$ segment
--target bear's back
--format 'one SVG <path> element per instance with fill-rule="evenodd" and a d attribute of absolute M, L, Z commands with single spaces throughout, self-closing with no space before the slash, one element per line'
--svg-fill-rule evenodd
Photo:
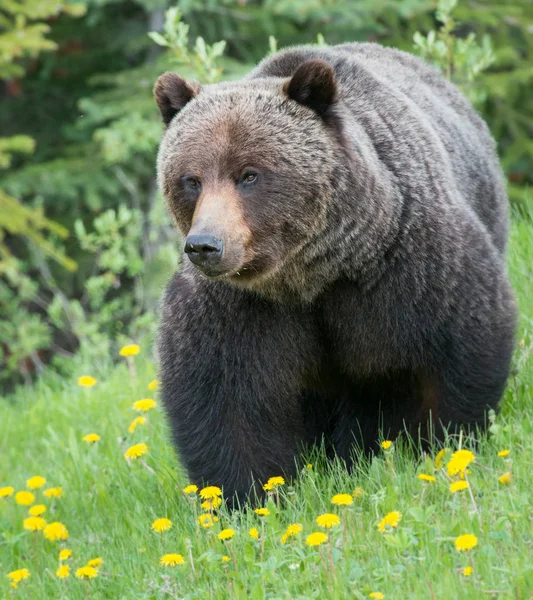
<path fill-rule="evenodd" d="M 400 51 L 368 43 L 354 43 L 328 47 L 305 46 L 290 48 L 266 58 L 250 73 L 249 78 L 290 77 L 305 60 L 320 58 L 329 63 L 335 70 L 339 91 L 338 97 L 347 125 L 353 120 L 357 127 L 347 128 L 354 144 L 367 144 L 373 147 L 380 162 L 396 178 L 404 198 L 422 198 L 431 202 L 430 194 L 424 194 L 425 182 L 428 190 L 441 187 L 457 201 L 470 207 L 487 230 L 499 251 L 504 252 L 507 235 L 507 200 L 503 178 L 495 150 L 495 144 L 486 125 L 459 90 L 421 59 Z"/>

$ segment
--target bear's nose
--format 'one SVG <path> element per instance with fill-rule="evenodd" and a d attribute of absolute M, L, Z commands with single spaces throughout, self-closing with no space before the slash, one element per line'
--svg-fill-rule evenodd
<path fill-rule="evenodd" d="M 184 251 L 192 262 L 199 267 L 205 267 L 212 268 L 217 266 L 221 259 L 223 248 L 223 241 L 209 234 L 195 234 L 187 236 Z"/>

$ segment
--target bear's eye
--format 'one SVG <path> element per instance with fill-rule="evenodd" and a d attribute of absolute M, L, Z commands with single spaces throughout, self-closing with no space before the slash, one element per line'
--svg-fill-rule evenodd
<path fill-rule="evenodd" d="M 199 189 L 200 185 L 200 182 L 198 178 L 193 176 L 192 176 L 187 175 L 182 178 L 184 186 L 189 188 L 195 190 Z"/>
<path fill-rule="evenodd" d="M 251 172 L 247 172 L 242 176 L 241 181 L 244 184 L 251 184 L 256 182 L 258 178 L 258 177 L 257 173 Z"/>

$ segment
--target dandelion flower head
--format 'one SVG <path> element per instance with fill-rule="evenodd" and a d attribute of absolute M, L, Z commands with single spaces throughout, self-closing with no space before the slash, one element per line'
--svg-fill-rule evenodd
<path fill-rule="evenodd" d="M 36 517 L 40 516 L 45 513 L 47 509 L 45 505 L 41 504 L 40 504 L 32 506 L 29 510 L 29 514 Z"/>
<path fill-rule="evenodd" d="M 510 451 L 509 449 L 506 449 L 502 450 L 497 453 L 498 457 L 503 457 L 503 458 L 507 457 L 510 453 Z"/>
<path fill-rule="evenodd" d="M 127 357 L 131 356 L 135 356 L 140 353 L 140 348 L 138 345 L 134 344 L 130 344 L 122 347 L 119 352 L 120 356 Z"/>
<path fill-rule="evenodd" d="M 223 529 L 218 535 L 218 538 L 223 541 L 229 540 L 234 536 L 235 532 L 234 530 L 230 528 L 225 528 L 227 529 Z"/>
<path fill-rule="evenodd" d="M 208 511 L 219 508 L 222 504 L 222 499 L 219 497 L 215 497 L 213 498 L 205 501 L 201 503 L 201 508 L 207 511 Z"/>
<path fill-rule="evenodd" d="M 436 478 L 434 476 L 426 474 L 419 474 L 417 477 L 419 480 L 429 482 L 435 482 L 436 480 Z"/>
<path fill-rule="evenodd" d="M 99 434 L 93 433 L 89 433 L 82 438 L 83 441 L 90 444 L 98 442 L 101 438 Z"/>
<path fill-rule="evenodd" d="M 470 576 L 472 574 L 473 570 L 474 569 L 470 566 L 466 566 L 462 571 L 462 574 L 466 577 Z"/>
<path fill-rule="evenodd" d="M 472 452 L 468 450 L 463 449 L 457 451 L 453 453 L 447 465 L 447 470 L 449 475 L 452 476 L 456 475 L 460 473 L 464 473 L 470 464 L 475 461 L 476 457 Z"/>
<path fill-rule="evenodd" d="M 212 499 L 214 498 L 222 495 L 222 491 L 219 487 L 215 486 L 208 486 L 201 489 L 199 494 L 202 499 L 207 500 Z"/>
<path fill-rule="evenodd" d="M 307 536 L 306 540 L 306 544 L 311 547 L 320 545 L 324 543 L 328 540 L 328 535 L 322 532 L 314 532 Z"/>
<path fill-rule="evenodd" d="M 249 532 L 250 537 L 254 539 L 258 539 L 259 537 L 259 532 L 257 528 L 254 527 L 250 529 Z"/>
<path fill-rule="evenodd" d="M 320 515 L 316 518 L 316 522 L 320 527 L 329 528 L 339 525 L 340 519 L 338 515 L 329 513 L 324 514 Z"/>
<path fill-rule="evenodd" d="M 60 565 L 58 569 L 56 571 L 56 577 L 57 577 L 61 579 L 68 578 L 70 574 L 70 567 L 67 565 Z"/>
<path fill-rule="evenodd" d="M 455 546 L 456 550 L 460 552 L 472 550 L 478 544 L 478 540 L 476 536 L 472 534 L 463 534 L 455 539 Z"/>
<path fill-rule="evenodd" d="M 97 382 L 97 381 L 94 377 L 86 375 L 78 377 L 78 385 L 81 387 L 90 388 L 94 386 Z"/>
<path fill-rule="evenodd" d="M 21 581 L 30 577 L 30 573 L 28 569 L 26 568 L 22 568 L 8 573 L 7 577 L 12 581 L 17 584 Z"/>
<path fill-rule="evenodd" d="M 332 497 L 331 502 L 336 505 L 342 506 L 343 505 L 350 505 L 353 503 L 353 499 L 352 495 L 345 493 L 340 493 L 342 494 L 337 494 Z"/>
<path fill-rule="evenodd" d="M 44 527 L 43 533 L 46 539 L 52 541 L 65 540 L 69 537 L 69 533 L 65 525 L 60 522 L 54 522 L 49 524 Z"/>
<path fill-rule="evenodd" d="M 29 489 L 38 489 L 45 485 L 46 481 L 45 477 L 39 476 L 34 476 L 27 480 L 26 485 Z"/>
<path fill-rule="evenodd" d="M 163 555 L 160 559 L 160 564 L 163 566 L 168 566 L 173 567 L 179 565 L 184 565 L 184 557 L 180 554 L 172 553 Z"/>
<path fill-rule="evenodd" d="M 191 484 L 182 489 L 185 494 L 196 494 L 198 491 L 198 486 L 194 485 L 195 484 Z"/>
<path fill-rule="evenodd" d="M 437 454 L 435 458 L 435 469 L 439 471 L 442 467 L 445 454 L 451 449 L 447 448 L 442 448 Z"/>
<path fill-rule="evenodd" d="M 397 528 L 402 517 L 401 513 L 397 511 L 392 511 L 387 514 L 380 522 L 378 525 L 378 530 L 383 533 L 387 531 L 390 528 Z"/>
<path fill-rule="evenodd" d="M 461 480 L 462 481 L 453 482 L 450 484 L 449 489 L 452 494 L 462 490 L 468 489 L 469 485 L 468 482 Z"/>
<path fill-rule="evenodd" d="M 128 432 L 133 434 L 135 430 L 138 425 L 142 425 L 146 423 L 146 418 L 142 416 L 137 416 L 131 423 L 128 428 Z"/>
<path fill-rule="evenodd" d="M 124 455 L 126 458 L 135 459 L 139 458 L 144 455 L 148 452 L 148 446 L 144 443 L 140 443 L 134 445 L 127 449 Z"/>
<path fill-rule="evenodd" d="M 172 521 L 167 518 L 160 518 L 155 520 L 152 524 L 152 528 L 155 532 L 160 533 L 167 531 L 169 531 L 172 527 Z"/>
<path fill-rule="evenodd" d="M 374 600 L 384 600 L 385 597 L 383 593 L 381 592 L 373 592 L 369 594 L 369 598 L 371 598 Z"/>
<path fill-rule="evenodd" d="M 150 381 L 147 387 L 148 387 L 148 390 L 152 391 L 158 388 L 159 383 L 157 379 L 153 379 L 155 380 Z"/>
<path fill-rule="evenodd" d="M 44 495 L 49 498 L 58 498 L 63 496 L 63 489 L 60 487 L 56 487 L 54 488 L 49 488 L 43 492 Z"/>
<path fill-rule="evenodd" d="M 1 488 L 0 489 L 0 498 L 5 498 L 10 496 L 14 493 L 15 489 L 11 486 L 6 486 Z"/>
<path fill-rule="evenodd" d="M 265 508 L 257 508 L 253 511 L 259 516 L 268 516 L 270 513 L 269 509 Z"/>
<path fill-rule="evenodd" d="M 101 567 L 104 561 L 101 557 L 97 557 L 93 559 L 90 559 L 86 564 L 86 566 L 95 568 L 97 569 Z"/>
<path fill-rule="evenodd" d="M 386 440 L 381 443 L 381 445 L 382 449 L 387 450 L 392 446 L 392 441 L 390 440 Z"/>
<path fill-rule="evenodd" d="M 498 478 L 498 480 L 501 484 L 508 485 L 511 481 L 511 474 L 510 472 L 506 472 Z"/>
<path fill-rule="evenodd" d="M 149 398 L 144 398 L 133 403 L 133 409 L 139 412 L 147 412 L 157 406 L 157 403 L 153 399 Z"/>
<path fill-rule="evenodd" d="M 62 549 L 59 553 L 59 559 L 60 561 L 67 560 L 72 556 L 72 550 L 68 549 Z"/>
<path fill-rule="evenodd" d="M 224 555 L 221 557 L 221 561 L 223 564 L 228 563 L 231 561 L 230 557 L 226 555 Z"/>
<path fill-rule="evenodd" d="M 218 518 L 216 516 L 212 516 L 209 512 L 204 514 L 200 515 L 198 519 L 198 523 L 204 528 L 207 529 L 213 526 L 214 522 L 218 521 Z"/>
<path fill-rule="evenodd" d="M 42 517 L 36 516 L 31 516 L 23 520 L 23 526 L 25 530 L 34 531 L 39 531 L 43 529 L 46 525 L 46 521 Z"/>
<path fill-rule="evenodd" d="M 77 569 L 75 573 L 75 576 L 80 579 L 90 579 L 94 578 L 98 576 L 98 570 L 93 567 L 86 565 Z"/>
<path fill-rule="evenodd" d="M 25 506 L 30 506 L 35 501 L 35 497 L 33 493 L 26 491 L 20 491 L 15 494 L 15 500 L 17 504 Z"/>

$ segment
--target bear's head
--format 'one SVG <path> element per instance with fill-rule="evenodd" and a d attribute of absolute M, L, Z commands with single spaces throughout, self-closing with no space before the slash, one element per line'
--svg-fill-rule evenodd
<path fill-rule="evenodd" d="M 201 86 L 184 80 L 174 73 L 166 73 L 157 80 L 154 92 L 166 128 L 158 156 L 159 183 L 174 219 L 185 238 L 185 253 L 193 264 L 208 277 L 263 292 L 276 296 L 276 288 L 298 288 L 317 255 L 335 250 L 324 246 L 324 231 L 331 220 L 330 208 L 340 181 L 346 179 L 342 138 L 336 110 L 337 86 L 331 66 L 322 59 L 304 61 L 289 78 L 268 77 Z"/>

